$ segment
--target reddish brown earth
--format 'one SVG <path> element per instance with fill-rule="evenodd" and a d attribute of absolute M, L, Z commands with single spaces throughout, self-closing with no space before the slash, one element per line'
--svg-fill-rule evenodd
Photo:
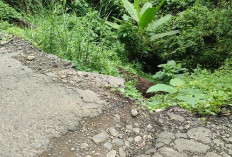
<path fill-rule="evenodd" d="M 133 80 L 136 81 L 137 85 L 136 87 L 138 91 L 140 91 L 145 98 L 149 98 L 155 95 L 153 94 L 155 93 L 146 93 L 146 92 L 150 87 L 154 85 L 154 83 L 150 82 L 150 81 L 135 74 L 133 74 L 127 71 L 123 68 L 122 67 L 118 67 L 120 74 L 124 74 L 123 75 L 125 79 L 125 81 Z"/>

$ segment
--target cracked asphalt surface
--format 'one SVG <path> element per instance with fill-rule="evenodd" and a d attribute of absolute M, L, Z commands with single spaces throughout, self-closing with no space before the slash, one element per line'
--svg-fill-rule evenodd
<path fill-rule="evenodd" d="M 54 82 L 47 76 L 42 74 L 36 73 L 28 67 L 21 64 L 21 62 L 13 58 L 15 56 L 21 52 L 18 51 L 9 52 L 7 48 L 3 47 L 0 50 L 0 119 L 0 156 L 2 157 L 33 156 L 41 151 L 48 143 L 50 138 L 59 136 L 64 133 L 70 128 L 74 128 L 78 125 L 78 121 L 83 117 L 88 117 L 95 116 L 101 113 L 103 106 L 107 103 L 103 100 L 101 100 L 98 94 L 88 89 L 84 90 L 76 88 L 73 88 L 64 84 Z"/>

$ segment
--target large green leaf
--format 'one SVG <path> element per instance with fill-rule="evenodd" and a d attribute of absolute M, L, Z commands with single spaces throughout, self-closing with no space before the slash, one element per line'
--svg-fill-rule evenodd
<path fill-rule="evenodd" d="M 177 91 L 177 89 L 171 86 L 164 84 L 157 84 L 151 87 L 147 90 L 147 93 L 156 92 L 163 92 L 172 93 L 176 93 Z"/>
<path fill-rule="evenodd" d="M 201 94 L 205 94 L 199 89 L 188 88 L 186 89 L 180 89 L 179 92 L 186 95 L 190 95 Z"/>
<path fill-rule="evenodd" d="M 120 25 L 116 24 L 118 23 L 114 23 L 107 21 L 105 23 L 112 27 L 116 29 L 119 29 Z"/>
<path fill-rule="evenodd" d="M 164 77 L 165 73 L 162 71 L 158 71 L 160 72 L 156 72 L 156 74 L 152 76 L 152 78 L 157 79 L 162 79 Z"/>
<path fill-rule="evenodd" d="M 175 86 L 176 87 L 181 86 L 185 84 L 185 81 L 179 78 L 175 78 L 170 80 L 170 85 Z"/>
<path fill-rule="evenodd" d="M 143 15 L 145 11 L 149 8 L 152 8 L 152 4 L 148 2 L 144 4 L 140 12 L 141 15 Z"/>
<path fill-rule="evenodd" d="M 162 0 L 157 7 L 158 11 L 166 1 L 167 0 Z"/>
<path fill-rule="evenodd" d="M 139 0 L 134 0 L 134 4 L 138 17 L 140 18 L 139 5 Z"/>
<path fill-rule="evenodd" d="M 206 96 L 200 89 L 196 89 L 188 88 L 186 89 L 181 89 L 178 91 L 182 94 L 192 96 L 197 100 L 204 99 L 206 98 Z"/>
<path fill-rule="evenodd" d="M 158 27 L 166 22 L 171 19 L 172 15 L 169 14 L 165 16 L 156 21 L 154 21 L 151 23 L 149 25 L 147 29 L 149 31 L 153 31 L 157 29 Z"/>
<path fill-rule="evenodd" d="M 185 96 L 179 95 L 175 97 L 180 101 L 183 101 L 189 104 L 193 105 L 197 104 L 196 99 L 195 98 L 190 96 Z"/>
<path fill-rule="evenodd" d="M 136 10 L 134 6 L 135 5 L 133 5 L 127 0 L 122 0 L 124 7 L 130 15 L 135 21 L 139 22 L 139 18 Z"/>
<path fill-rule="evenodd" d="M 166 36 L 174 35 L 180 33 L 180 31 L 179 30 L 175 30 L 173 31 L 166 32 L 164 33 L 156 34 L 151 36 L 151 40 L 154 40 L 165 37 Z"/>
<path fill-rule="evenodd" d="M 150 23 L 152 22 L 158 10 L 157 8 L 148 8 L 143 14 L 140 19 L 139 23 L 139 27 L 143 29 Z"/>
<path fill-rule="evenodd" d="M 144 12 L 139 21 L 139 27 L 143 29 L 150 23 L 152 22 L 156 14 L 164 3 L 166 2 L 166 0 L 162 0 L 157 7 L 153 8 L 147 8 L 145 12 Z"/>
<path fill-rule="evenodd" d="M 123 21 L 115 17 L 112 17 L 115 21 L 120 23 L 123 22 Z"/>

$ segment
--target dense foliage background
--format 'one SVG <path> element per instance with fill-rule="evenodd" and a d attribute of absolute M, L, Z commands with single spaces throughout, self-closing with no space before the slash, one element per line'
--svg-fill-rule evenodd
<path fill-rule="evenodd" d="M 121 92 L 125 92 L 125 95 L 137 98 L 141 104 L 146 104 L 151 111 L 159 108 L 163 108 L 172 105 L 178 105 L 201 114 L 211 114 L 227 112 L 231 112 L 232 97 L 232 73 L 231 68 L 232 44 L 232 2 L 229 0 L 167 0 L 155 17 L 154 22 L 168 14 L 171 18 L 151 32 L 147 31 L 146 29 L 142 30 L 128 13 L 121 0 L 8 0 L 0 0 L 0 32 L 11 33 L 27 38 L 36 46 L 47 52 L 72 61 L 79 70 L 91 71 L 116 76 L 125 76 L 119 74 L 118 67 L 123 67 L 129 72 L 146 78 L 154 83 L 159 83 L 168 84 L 171 79 L 178 77 L 185 81 L 185 85 L 180 89 L 195 89 L 186 96 L 181 93 L 169 93 L 159 92 L 153 97 L 149 99 L 144 99 L 135 87 L 138 80 L 128 80 L 126 91 L 119 89 Z M 26 28 L 19 28 L 13 25 L 15 19 L 24 19 L 38 27 L 36 29 Z M 177 34 L 151 39 L 151 35 L 154 35 L 173 30 L 179 30 Z M 149 2 L 155 7 L 161 2 L 156 0 L 139 0 L 140 7 Z M 119 29 L 115 29 L 106 23 L 108 22 L 120 24 Z M 175 60 L 175 64 L 167 62 L 171 60 Z M 185 97 L 176 97 L 177 94 Z M 135 1 L 130 0 L 131 4 Z"/>

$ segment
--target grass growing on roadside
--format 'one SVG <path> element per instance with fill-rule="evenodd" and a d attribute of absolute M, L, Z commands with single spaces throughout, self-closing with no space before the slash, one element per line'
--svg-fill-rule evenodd
<path fill-rule="evenodd" d="M 45 15 L 42 17 L 35 17 L 33 20 L 38 27 L 36 30 L 30 30 L 26 31 L 26 36 L 36 45 L 41 48 L 45 51 L 59 56 L 59 57 L 68 59 L 76 63 L 78 69 L 88 71 L 100 72 L 101 73 L 113 75 L 117 75 L 118 73 L 116 66 L 121 64 L 120 60 L 117 55 L 117 51 L 123 51 L 121 44 L 116 40 L 116 36 L 106 24 L 105 26 L 105 20 L 100 18 L 96 10 L 88 13 L 82 17 L 78 17 L 74 14 L 65 14 L 59 15 L 55 14 L 49 15 Z"/>
<path fill-rule="evenodd" d="M 25 36 L 25 32 L 24 30 L 13 25 L 8 23 L 7 21 L 0 21 L 0 33 L 6 33 L 11 34 L 24 38 Z"/>

